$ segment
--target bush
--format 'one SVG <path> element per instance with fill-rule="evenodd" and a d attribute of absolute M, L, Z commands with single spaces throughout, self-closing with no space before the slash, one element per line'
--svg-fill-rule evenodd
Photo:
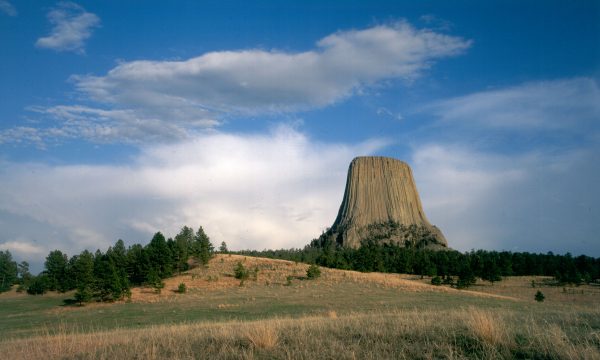
<path fill-rule="evenodd" d="M 77 289 L 77 290 L 74 296 L 76 302 L 77 302 L 81 305 L 83 305 L 83 303 L 89 302 L 92 300 L 93 296 L 92 290 L 87 286 L 82 286 Z"/>
<path fill-rule="evenodd" d="M 538 290 L 535 295 L 534 297 L 537 302 L 543 302 L 545 298 L 545 297 L 542 292 Z"/>
<path fill-rule="evenodd" d="M 310 265 L 306 272 L 307 278 L 310 279 L 314 279 L 319 278 L 321 274 L 321 270 L 320 269 L 317 265 L 313 264 L 311 265 Z"/>
<path fill-rule="evenodd" d="M 29 286 L 27 289 L 27 293 L 33 295 L 42 295 L 48 290 L 49 286 L 49 280 L 47 276 L 48 275 L 42 274 L 40 276 L 34 277 Z"/>
<path fill-rule="evenodd" d="M 186 284 L 184 283 L 180 283 L 178 287 L 178 288 L 177 292 L 181 294 L 182 294 L 186 293 L 187 289 Z"/>
<path fill-rule="evenodd" d="M 436 276 L 431 279 L 431 284 L 434 285 L 438 286 L 442 284 L 442 279 L 438 276 Z"/>
<path fill-rule="evenodd" d="M 234 274 L 235 278 L 241 280 L 240 285 L 242 285 L 246 279 L 248 279 L 250 275 L 250 272 L 245 268 L 241 262 L 238 262 L 235 268 L 234 269 Z"/>

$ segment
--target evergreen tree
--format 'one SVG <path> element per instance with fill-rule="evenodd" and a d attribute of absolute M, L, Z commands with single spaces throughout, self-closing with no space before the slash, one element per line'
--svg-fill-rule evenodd
<path fill-rule="evenodd" d="M 128 261 L 127 256 L 127 250 L 125 247 L 123 240 L 119 239 L 114 246 L 109 248 L 106 254 L 112 261 L 115 267 L 120 282 L 125 289 L 129 289 L 129 282 L 127 270 Z"/>
<path fill-rule="evenodd" d="M 165 285 L 158 273 L 155 269 L 151 269 L 148 274 L 148 279 L 146 283 L 146 285 L 150 286 L 154 289 L 156 293 L 160 294 L 162 289 Z"/>
<path fill-rule="evenodd" d="M 241 280 L 240 286 L 241 285 L 242 285 L 246 279 L 248 279 L 250 275 L 250 272 L 243 266 L 242 262 L 238 262 L 235 267 L 234 270 L 234 277 L 237 279 Z"/>
<path fill-rule="evenodd" d="M 17 265 L 18 281 L 20 285 L 24 286 L 26 288 L 29 284 L 32 278 L 32 274 L 29 271 L 29 264 L 27 261 L 23 261 Z"/>
<path fill-rule="evenodd" d="M 127 284 L 124 284 L 111 257 L 105 254 L 96 254 L 94 261 L 94 276 L 95 280 L 94 285 L 94 296 L 98 298 L 102 301 L 114 301 L 122 298 L 129 290 Z"/>
<path fill-rule="evenodd" d="M 72 267 L 72 271 L 76 288 L 75 299 L 78 302 L 82 305 L 82 303 L 91 301 L 93 297 L 93 290 L 95 286 L 94 269 L 94 256 L 89 251 L 85 250 L 80 255 L 72 257 L 75 259 Z"/>
<path fill-rule="evenodd" d="M 537 302 L 542 302 L 544 301 L 545 297 L 542 292 L 538 290 L 535 295 L 534 298 Z"/>
<path fill-rule="evenodd" d="M 85 286 L 80 288 L 78 287 L 74 295 L 75 301 L 77 301 L 81 306 L 84 303 L 90 302 L 93 298 L 93 292 L 90 286 Z"/>
<path fill-rule="evenodd" d="M 195 250 L 196 248 L 195 254 L 199 262 L 204 265 L 208 264 L 208 261 L 213 257 L 214 253 L 214 248 L 209 238 L 206 234 L 201 225 L 195 235 Z"/>
<path fill-rule="evenodd" d="M 184 226 L 180 231 L 175 237 L 175 251 L 174 256 L 176 263 L 176 269 L 178 273 L 184 271 L 188 269 L 188 264 L 187 262 L 190 255 L 193 250 L 194 240 L 194 232 L 192 228 Z"/>
<path fill-rule="evenodd" d="M 12 258 L 12 254 L 7 250 L 3 251 L 0 251 L 0 293 L 11 289 L 12 285 L 16 283 L 18 278 L 18 267 L 16 262 Z"/>
<path fill-rule="evenodd" d="M 313 264 L 311 265 L 310 265 L 306 272 L 307 278 L 310 279 L 315 279 L 320 277 L 321 273 L 320 267 L 314 264 Z"/>
<path fill-rule="evenodd" d="M 158 231 L 153 237 L 151 241 L 146 248 L 150 264 L 150 268 L 155 270 L 160 278 L 164 278 L 172 275 L 173 270 L 172 263 L 172 255 L 163 234 Z"/>
<path fill-rule="evenodd" d="M 150 261 L 148 255 L 148 251 L 139 244 L 133 244 L 129 249 L 127 253 L 127 272 L 129 281 L 133 284 L 140 285 L 144 283 L 147 279 L 147 275 L 150 269 Z"/>
<path fill-rule="evenodd" d="M 68 256 L 64 254 L 59 250 L 55 250 L 50 252 L 46 258 L 45 265 L 45 272 L 48 277 L 48 282 L 49 290 L 57 290 L 63 292 L 69 290 L 69 283 L 67 269 L 68 260 Z"/>
<path fill-rule="evenodd" d="M 224 240 L 219 247 L 219 252 L 225 254 L 227 254 L 228 253 L 228 249 L 226 244 Z"/>
<path fill-rule="evenodd" d="M 27 293 L 33 295 L 42 295 L 48 291 L 50 284 L 49 277 L 43 273 L 39 275 L 32 278 L 30 283 L 27 289 Z"/>
<path fill-rule="evenodd" d="M 495 282 L 502 280 L 500 268 L 497 263 L 494 259 L 486 259 L 484 262 L 484 266 L 482 270 L 481 277 L 484 280 L 488 281 L 493 284 Z"/>

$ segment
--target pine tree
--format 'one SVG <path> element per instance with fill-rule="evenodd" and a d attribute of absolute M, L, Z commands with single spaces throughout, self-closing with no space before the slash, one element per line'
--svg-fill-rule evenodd
<path fill-rule="evenodd" d="M 228 253 L 228 249 L 226 244 L 224 240 L 219 247 L 219 252 L 225 254 L 227 254 Z"/>
<path fill-rule="evenodd" d="M 33 295 L 42 295 L 48 291 L 49 287 L 50 280 L 46 274 L 43 273 L 39 275 L 32 278 L 30 283 L 27 289 L 27 293 Z"/>
<path fill-rule="evenodd" d="M 68 257 L 59 250 L 55 250 L 50 252 L 46 258 L 45 265 L 45 271 L 48 277 L 48 281 L 49 290 L 57 290 L 63 292 L 69 290 L 68 281 L 67 271 Z"/>
<path fill-rule="evenodd" d="M 76 288 L 75 299 L 81 305 L 85 302 L 91 301 L 93 297 L 93 292 L 92 290 L 95 284 L 94 271 L 94 257 L 89 251 L 85 250 L 80 255 L 72 257 L 75 259 L 72 268 L 72 272 Z"/>
<path fill-rule="evenodd" d="M 11 289 L 12 285 L 17 281 L 18 269 L 17 262 L 13 261 L 11 253 L 7 250 L 3 251 L 0 251 L 0 292 L 6 291 Z"/>
<path fill-rule="evenodd" d="M 162 233 L 158 232 L 153 237 L 151 241 L 146 248 L 148 252 L 148 256 L 151 268 L 156 270 L 157 274 L 161 279 L 172 275 L 173 270 L 172 263 L 172 257 L 171 252 Z"/>
<path fill-rule="evenodd" d="M 214 248 L 209 238 L 206 234 L 201 226 L 200 226 L 195 236 L 196 257 L 197 257 L 199 262 L 204 265 L 208 264 L 208 261 L 213 257 L 214 253 Z"/>
<path fill-rule="evenodd" d="M 537 302 L 542 302 L 544 301 L 545 297 L 542 292 L 538 290 L 535 295 L 534 298 Z"/>
<path fill-rule="evenodd" d="M 29 263 L 26 261 L 22 261 L 21 263 L 17 264 L 18 280 L 19 284 L 25 287 L 26 288 L 30 282 L 32 278 L 32 274 L 29 271 Z"/>
<path fill-rule="evenodd" d="M 150 267 L 150 261 L 148 255 L 148 251 L 143 247 L 139 244 L 134 244 L 128 249 L 127 256 L 127 270 L 128 278 L 132 284 L 140 285 L 144 283 L 147 279 L 147 275 L 149 271 Z"/>
<path fill-rule="evenodd" d="M 128 292 L 128 286 L 122 282 L 122 280 L 111 257 L 105 254 L 101 254 L 95 257 L 94 262 L 94 276 L 95 280 L 94 285 L 94 295 L 102 301 L 114 301 L 122 298 Z"/>
<path fill-rule="evenodd" d="M 82 287 L 78 287 L 74 295 L 75 301 L 77 301 L 81 306 L 84 303 L 90 302 L 93 298 L 93 294 L 92 290 L 89 286 L 86 286 Z"/>
<path fill-rule="evenodd" d="M 176 253 L 173 255 L 176 260 L 176 268 L 178 273 L 187 270 L 188 266 L 187 262 L 190 255 L 193 249 L 194 239 L 194 232 L 192 228 L 185 226 L 180 230 L 180 232 L 174 237 Z"/>

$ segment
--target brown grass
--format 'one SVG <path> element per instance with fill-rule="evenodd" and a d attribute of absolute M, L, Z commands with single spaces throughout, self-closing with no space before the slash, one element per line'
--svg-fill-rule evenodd
<path fill-rule="evenodd" d="M 272 320 L 270 321 L 264 321 L 252 323 L 252 325 L 245 328 L 245 336 L 250 342 L 254 347 L 261 349 L 271 349 L 277 346 L 279 339 L 279 335 L 278 324 L 276 320 Z"/>
<path fill-rule="evenodd" d="M 502 317 L 489 311 L 471 307 L 466 310 L 465 318 L 467 327 L 471 330 L 473 336 L 479 340 L 484 344 L 494 347 L 503 346 L 508 346 L 512 345 L 511 336 L 509 332 L 510 327 L 505 323 L 504 318 L 508 315 L 504 314 Z"/>
<path fill-rule="evenodd" d="M 426 311 L 350 314 L 339 316 L 315 316 L 296 319 L 276 319 L 255 321 L 154 326 L 141 329 L 122 329 L 85 333 L 62 330 L 53 333 L 41 331 L 39 335 L 31 338 L 0 341 L 0 354 L 10 354 L 11 359 L 107 359 L 121 358 L 142 359 L 184 359 L 201 358 L 220 359 L 243 358 L 293 358 L 318 359 L 435 358 L 513 358 L 518 356 L 526 358 L 579 359 L 600 359 L 600 344 L 597 332 L 575 333 L 556 324 L 548 325 L 544 320 L 531 318 L 524 321 L 515 316 L 496 311 L 484 312 L 473 307 L 442 315 L 436 312 Z M 569 323 L 576 314 L 564 314 L 560 322 Z"/>
<path fill-rule="evenodd" d="M 141 287 L 132 289 L 132 296 L 130 301 L 152 303 L 167 301 L 181 295 L 176 292 L 180 283 L 184 283 L 191 294 L 197 293 L 202 294 L 207 292 L 240 287 L 240 281 L 233 276 L 233 269 L 239 261 L 249 270 L 259 269 L 256 281 L 248 280 L 244 282 L 243 287 L 269 287 L 286 285 L 288 276 L 294 279 L 304 278 L 309 265 L 284 260 L 250 257 L 238 255 L 229 255 L 219 254 L 210 262 L 208 267 L 197 267 L 180 275 L 165 280 L 165 287 L 159 295 L 153 289 Z M 514 297 L 495 293 L 464 290 L 458 290 L 443 286 L 433 286 L 418 279 L 406 279 L 407 275 L 382 273 L 363 273 L 355 271 L 321 268 L 322 274 L 318 280 L 321 284 L 328 285 L 350 282 L 361 284 L 367 284 L 396 289 L 408 292 L 425 292 L 458 293 L 480 297 L 490 297 L 514 300 Z"/>
<path fill-rule="evenodd" d="M 75 327 L 82 322 L 72 321 L 66 326 L 42 328 L 33 336 L 0 339 L 0 355 L 12 359 L 164 359 L 298 358 L 303 359 L 426 359 L 435 358 L 460 359 L 465 358 L 494 359 L 517 358 L 572 359 L 600 359 L 600 309 L 594 288 L 580 287 L 571 292 L 563 292 L 561 288 L 541 288 L 548 300 L 538 305 L 533 299 L 533 294 L 543 283 L 541 277 L 536 288 L 531 288 L 531 279 L 524 277 L 509 278 L 492 286 L 482 282 L 468 291 L 430 285 L 426 279 L 408 275 L 354 272 L 322 268 L 322 275 L 318 280 L 302 281 L 308 265 L 294 262 L 232 255 L 219 255 L 206 267 L 198 267 L 166 281 L 162 294 L 156 294 L 148 289 L 134 289 L 132 299 L 134 308 L 172 308 L 178 311 L 194 311 L 199 303 L 208 304 L 210 312 L 228 314 L 217 323 L 202 322 L 104 330 Z M 233 275 L 233 268 L 239 260 L 250 270 L 258 268 L 257 280 L 247 280 L 242 288 Z M 67 312 L 96 311 L 100 313 L 114 304 L 91 304 L 83 308 L 58 307 L 48 311 Z M 285 306 L 310 305 L 322 305 L 299 313 L 287 313 L 297 318 L 280 318 Z M 254 313 L 252 319 L 279 316 L 275 318 L 251 321 L 228 320 L 246 312 Z M 188 288 L 187 294 L 178 294 L 174 291 L 182 281 Z M 273 312 L 261 313 L 258 308 L 275 304 Z M 293 286 L 286 286 L 288 275 L 293 277 Z M 27 297 L 18 293 L 5 296 Z M 400 297 L 407 302 L 393 302 Z M 161 303 L 156 306 L 143 303 Z"/>

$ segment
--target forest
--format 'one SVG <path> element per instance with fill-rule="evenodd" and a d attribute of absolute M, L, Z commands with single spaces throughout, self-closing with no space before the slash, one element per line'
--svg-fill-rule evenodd
<path fill-rule="evenodd" d="M 143 285 L 153 287 L 158 293 L 164 286 L 163 279 L 189 269 L 190 265 L 190 258 L 194 258 L 196 264 L 206 265 L 214 253 L 214 247 L 201 226 L 195 233 L 191 227 L 184 226 L 174 238 L 167 239 L 158 231 L 147 245 L 134 244 L 126 248 L 123 241 L 119 240 L 105 252 L 98 250 L 94 253 L 85 250 L 79 254 L 71 257 L 59 250 L 51 251 L 45 259 L 44 270 L 36 276 L 30 274 L 28 262 L 16 263 L 8 250 L 0 252 L 0 292 L 9 290 L 12 286 L 17 285 L 17 291 L 25 291 L 32 295 L 43 294 L 48 291 L 66 292 L 76 289 L 73 301 L 81 304 L 92 301 L 113 301 L 129 297 L 131 286 Z"/>
<path fill-rule="evenodd" d="M 598 283 L 600 278 L 600 259 L 582 255 L 574 257 L 570 254 L 559 255 L 551 253 L 541 254 L 522 252 L 474 250 L 463 253 L 453 250 L 432 250 L 387 243 L 367 238 L 358 249 L 342 246 L 323 235 L 301 249 L 261 250 L 243 250 L 234 253 L 248 256 L 274 258 L 313 264 L 325 267 L 370 272 L 404 273 L 431 277 L 434 285 L 446 284 L 459 288 L 464 288 L 473 285 L 478 278 L 494 283 L 507 276 L 539 275 L 552 277 L 555 285 L 591 283 Z M 163 279 L 190 269 L 191 264 L 206 265 L 216 250 L 201 225 L 196 232 L 186 225 L 174 238 L 167 239 L 158 231 L 147 245 L 135 244 L 126 248 L 123 241 L 119 240 L 105 252 L 98 250 L 93 254 L 87 250 L 71 257 L 59 250 L 51 251 L 46 258 L 43 272 L 34 276 L 29 271 L 29 264 L 24 261 L 17 264 L 8 250 L 0 251 L 0 292 L 9 290 L 16 285 L 17 291 L 37 295 L 50 291 L 65 292 L 75 290 L 73 302 L 81 304 L 92 301 L 113 301 L 129 297 L 131 286 L 150 286 L 158 292 L 164 287 Z M 220 252 L 229 252 L 224 241 L 219 248 Z"/>
<path fill-rule="evenodd" d="M 559 255 L 549 252 L 545 254 L 522 252 L 474 250 L 463 253 L 451 249 L 443 250 L 433 250 L 380 242 L 373 239 L 365 239 L 358 249 L 341 246 L 325 236 L 321 236 L 302 249 L 289 249 L 254 251 L 241 251 L 236 253 L 252 256 L 274 258 L 316 264 L 326 267 L 365 272 L 380 272 L 413 274 L 432 277 L 432 283 L 439 282 L 463 288 L 474 284 L 477 278 L 492 282 L 496 282 L 507 276 L 520 276 L 533 275 L 553 277 L 556 285 L 590 283 L 600 281 L 600 259 L 583 255 L 574 257 L 570 253 Z"/>

